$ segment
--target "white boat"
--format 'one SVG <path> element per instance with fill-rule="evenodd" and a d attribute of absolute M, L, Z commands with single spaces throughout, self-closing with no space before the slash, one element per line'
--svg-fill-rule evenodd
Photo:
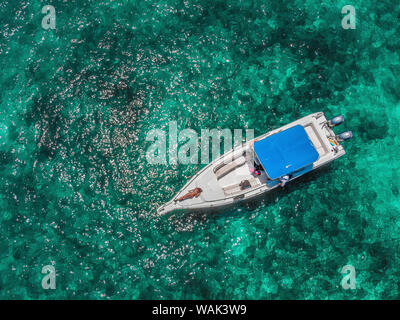
<path fill-rule="evenodd" d="M 337 136 L 331 128 L 345 121 L 343 116 L 337 116 L 328 121 L 322 111 L 304 117 L 282 127 L 269 132 L 243 144 L 235 147 L 210 163 L 190 179 L 180 191 L 168 202 L 163 205 L 157 210 L 160 215 L 176 210 L 191 211 L 217 211 L 242 201 L 253 199 L 276 188 L 279 188 L 282 182 L 291 181 L 309 172 L 327 164 L 344 155 L 345 151 L 341 142 L 352 137 L 352 131 L 347 131 Z M 177 200 L 186 195 L 186 200 Z"/>

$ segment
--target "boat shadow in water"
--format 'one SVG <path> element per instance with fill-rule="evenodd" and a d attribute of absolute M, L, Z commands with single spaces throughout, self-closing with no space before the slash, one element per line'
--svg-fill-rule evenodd
<path fill-rule="evenodd" d="M 321 175 L 328 174 L 332 170 L 330 165 L 327 165 L 289 182 L 284 188 L 278 187 L 266 193 L 249 200 L 242 200 L 242 201 L 225 208 L 202 211 L 202 210 L 186 212 L 179 211 L 171 212 L 168 218 L 171 224 L 175 225 L 180 231 L 191 231 L 195 225 L 201 225 L 210 220 L 223 217 L 228 218 L 234 217 L 244 212 L 250 212 L 255 210 L 258 208 L 267 206 L 281 198 L 288 196 L 293 192 L 300 190 L 298 189 L 308 188 L 309 184 L 319 179 Z"/>

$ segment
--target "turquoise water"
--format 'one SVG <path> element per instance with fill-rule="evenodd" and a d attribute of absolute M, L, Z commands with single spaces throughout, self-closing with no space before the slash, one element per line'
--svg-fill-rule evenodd
<path fill-rule="evenodd" d="M 1 1 L 0 72 L 0 298 L 5 299 L 288 299 L 398 299 L 400 278 L 400 240 L 399 183 L 400 59 L 400 5 L 389 1 L 280 1 L 276 0 L 250 1 L 60 1 L 8 1 Z M 167 130 L 169 121 L 176 120 L 179 129 L 190 128 L 198 132 L 203 128 L 254 128 L 256 136 L 313 112 L 323 111 L 329 116 L 343 113 L 347 119 L 338 131 L 353 130 L 355 137 L 345 144 L 347 154 L 322 171 L 311 173 L 258 202 L 213 215 L 157 215 L 156 208 L 169 199 L 204 165 L 150 165 L 144 156 L 150 144 L 145 138 L 150 129 Z M 344 290 L 341 285 L 343 265 L 354 265 L 356 273 L 357 290 Z M 43 266 L 53 264 L 57 273 L 55 290 L 44 290 L 41 285 Z M 356 8 L 356 29 L 343 30 L 341 8 L 350 3 Z M 52 4 L 56 10 L 56 30 L 41 28 L 43 5 Z"/>

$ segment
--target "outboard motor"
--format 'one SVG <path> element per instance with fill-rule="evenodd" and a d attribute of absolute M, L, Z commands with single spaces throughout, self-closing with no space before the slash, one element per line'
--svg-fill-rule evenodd
<path fill-rule="evenodd" d="M 339 115 L 337 116 L 336 116 L 329 120 L 328 123 L 329 127 L 334 127 L 338 125 L 339 125 L 344 122 L 344 117 L 343 115 Z"/>
<path fill-rule="evenodd" d="M 335 137 L 339 141 L 343 141 L 351 139 L 353 136 L 353 135 L 352 131 L 347 131 L 342 133 Z"/>

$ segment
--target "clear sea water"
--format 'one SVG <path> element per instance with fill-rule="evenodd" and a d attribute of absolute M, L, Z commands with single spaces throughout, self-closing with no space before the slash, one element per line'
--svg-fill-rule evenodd
<path fill-rule="evenodd" d="M 400 119 L 400 5 L 397 1 L 348 0 L 277 0 L 119 1 L 3 0 L 0 4 L 1 29 L 0 44 L 0 299 L 400 299 L 399 123 Z M 174 214 L 159 216 L 155 209 L 169 199 L 204 165 L 149 165 L 144 156 L 150 143 L 144 139 L 152 128 L 167 129 L 169 121 L 176 120 L 179 129 L 225 128 L 254 129 L 256 136 L 313 112 L 322 111 L 329 116 L 343 114 L 347 120 L 338 131 L 353 130 L 355 138 L 345 144 L 347 154 L 326 169 L 312 173 L 258 202 L 212 215 Z M 346 3 L 356 7 L 356 29 L 343 30 L 341 9 Z M 43 30 L 41 8 L 48 3 L 56 8 L 56 29 Z M 53 264 L 57 273 L 55 290 L 43 290 L 41 268 Z M 351 264 L 356 270 L 356 290 L 343 290 L 341 268 Z"/>

